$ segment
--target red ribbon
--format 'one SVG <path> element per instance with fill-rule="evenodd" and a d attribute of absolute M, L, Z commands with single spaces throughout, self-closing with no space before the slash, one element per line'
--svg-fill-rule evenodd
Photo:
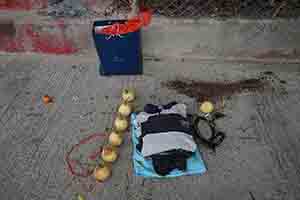
<path fill-rule="evenodd" d="M 96 29 L 96 33 L 100 34 L 113 35 L 119 35 L 126 34 L 132 32 L 138 31 L 140 29 L 144 26 L 148 26 L 150 24 L 152 17 L 152 11 L 148 9 L 143 9 L 138 16 L 134 17 L 135 18 L 130 19 L 124 23 L 116 23 L 110 26 L 104 28 L 98 31 Z"/>

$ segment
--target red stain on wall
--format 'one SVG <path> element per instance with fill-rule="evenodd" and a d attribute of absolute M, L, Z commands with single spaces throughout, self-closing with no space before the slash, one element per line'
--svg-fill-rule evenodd
<path fill-rule="evenodd" d="M 36 8 L 46 8 L 48 5 L 48 0 L 0 0 L 0 9 L 11 10 L 28 10 Z"/>
<path fill-rule="evenodd" d="M 34 25 L 30 24 L 25 24 L 18 27 L 17 33 L 15 37 L 10 37 L 6 35 L 0 35 L 0 51 L 11 52 L 23 52 L 28 51 L 40 53 L 59 54 L 71 54 L 77 52 L 78 50 L 73 42 L 65 36 L 61 22 L 60 22 L 52 27 L 51 26 L 51 30 L 55 29 L 55 32 L 40 31 L 36 31 Z"/>
<path fill-rule="evenodd" d="M 86 6 L 91 7 L 95 6 L 97 2 L 97 0 L 83 0 L 83 2 Z"/>
<path fill-rule="evenodd" d="M 24 39 L 26 38 L 25 35 L 26 35 L 24 30 L 22 27 L 18 32 L 18 33 L 13 36 L 13 35 L 4 34 L 0 34 L 0 51 L 15 52 L 23 52 L 25 49 Z"/>

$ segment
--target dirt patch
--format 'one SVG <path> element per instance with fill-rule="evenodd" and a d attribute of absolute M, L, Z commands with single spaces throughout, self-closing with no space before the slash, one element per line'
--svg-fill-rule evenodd
<path fill-rule="evenodd" d="M 277 58 L 294 59 L 295 59 L 299 58 L 300 54 L 300 53 L 298 49 L 290 49 L 286 50 L 282 49 L 269 49 L 271 50 L 267 50 L 264 52 L 259 52 L 258 54 L 254 55 L 254 57 L 260 59 Z"/>
<path fill-rule="evenodd" d="M 233 95 L 245 92 L 263 92 L 265 89 L 270 88 L 271 84 L 266 76 L 272 76 L 264 74 L 265 75 L 258 78 L 247 79 L 243 80 L 227 82 L 216 82 L 196 80 L 181 79 L 171 80 L 163 83 L 163 86 L 172 89 L 176 90 L 178 93 L 183 94 L 196 99 L 201 102 L 207 100 L 213 101 L 215 102 L 219 100 L 223 97 L 229 97 Z"/>

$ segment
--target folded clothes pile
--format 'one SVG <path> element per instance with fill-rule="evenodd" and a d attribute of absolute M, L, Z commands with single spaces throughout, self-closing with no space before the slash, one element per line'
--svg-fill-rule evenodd
<path fill-rule="evenodd" d="M 195 142 L 193 138 L 193 126 L 187 116 L 185 105 L 174 102 L 163 106 L 157 106 L 149 104 L 145 106 L 144 111 L 137 114 L 133 114 L 131 119 L 132 125 L 132 137 L 134 149 L 133 152 L 133 159 L 135 171 L 137 175 L 149 177 L 170 177 L 184 175 L 205 173 L 206 169 Z"/>

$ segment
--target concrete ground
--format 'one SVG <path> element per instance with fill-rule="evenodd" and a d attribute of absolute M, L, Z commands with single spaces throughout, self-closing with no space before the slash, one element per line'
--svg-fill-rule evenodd
<path fill-rule="evenodd" d="M 48 200 L 52 199 L 67 200 L 73 199 L 76 193 L 83 193 L 87 200 L 98 199 L 143 199 L 147 200 L 186 199 L 234 199 L 245 200 L 278 199 L 291 200 L 300 199 L 300 145 L 299 126 L 300 74 L 300 66 L 296 64 L 249 64 L 205 62 L 167 59 L 163 60 L 146 60 L 144 64 L 145 72 L 143 76 L 99 77 L 97 70 L 98 62 L 96 56 L 56 56 L 30 54 L 0 55 L 0 193 L 1 199 Z M 120 158 L 114 166 L 112 179 L 102 184 L 97 184 L 92 192 L 87 193 L 84 187 L 84 180 L 72 177 L 66 170 L 65 153 L 82 138 L 96 132 L 102 132 L 111 127 L 113 112 L 119 102 L 121 88 L 129 86 L 136 88 L 138 96 L 137 106 L 141 107 L 146 103 L 164 103 L 174 100 L 186 103 L 190 112 L 196 112 L 197 102 L 193 99 L 162 87 L 161 81 L 184 77 L 200 80 L 237 80 L 256 77 L 263 71 L 272 71 L 282 80 L 288 81 L 284 86 L 273 83 L 273 90 L 260 93 L 245 93 L 233 96 L 225 101 L 224 112 L 227 116 L 218 122 L 219 128 L 226 132 L 228 136 L 222 146 L 215 153 L 200 145 L 208 170 L 203 176 L 191 176 L 168 179 L 146 179 L 135 176 L 132 167 L 131 152 L 132 148 L 128 133 L 121 150 Z M 55 104 L 46 107 L 41 101 L 41 95 L 48 94 L 55 97 Z M 94 184 L 94 180 L 85 181 Z"/>

